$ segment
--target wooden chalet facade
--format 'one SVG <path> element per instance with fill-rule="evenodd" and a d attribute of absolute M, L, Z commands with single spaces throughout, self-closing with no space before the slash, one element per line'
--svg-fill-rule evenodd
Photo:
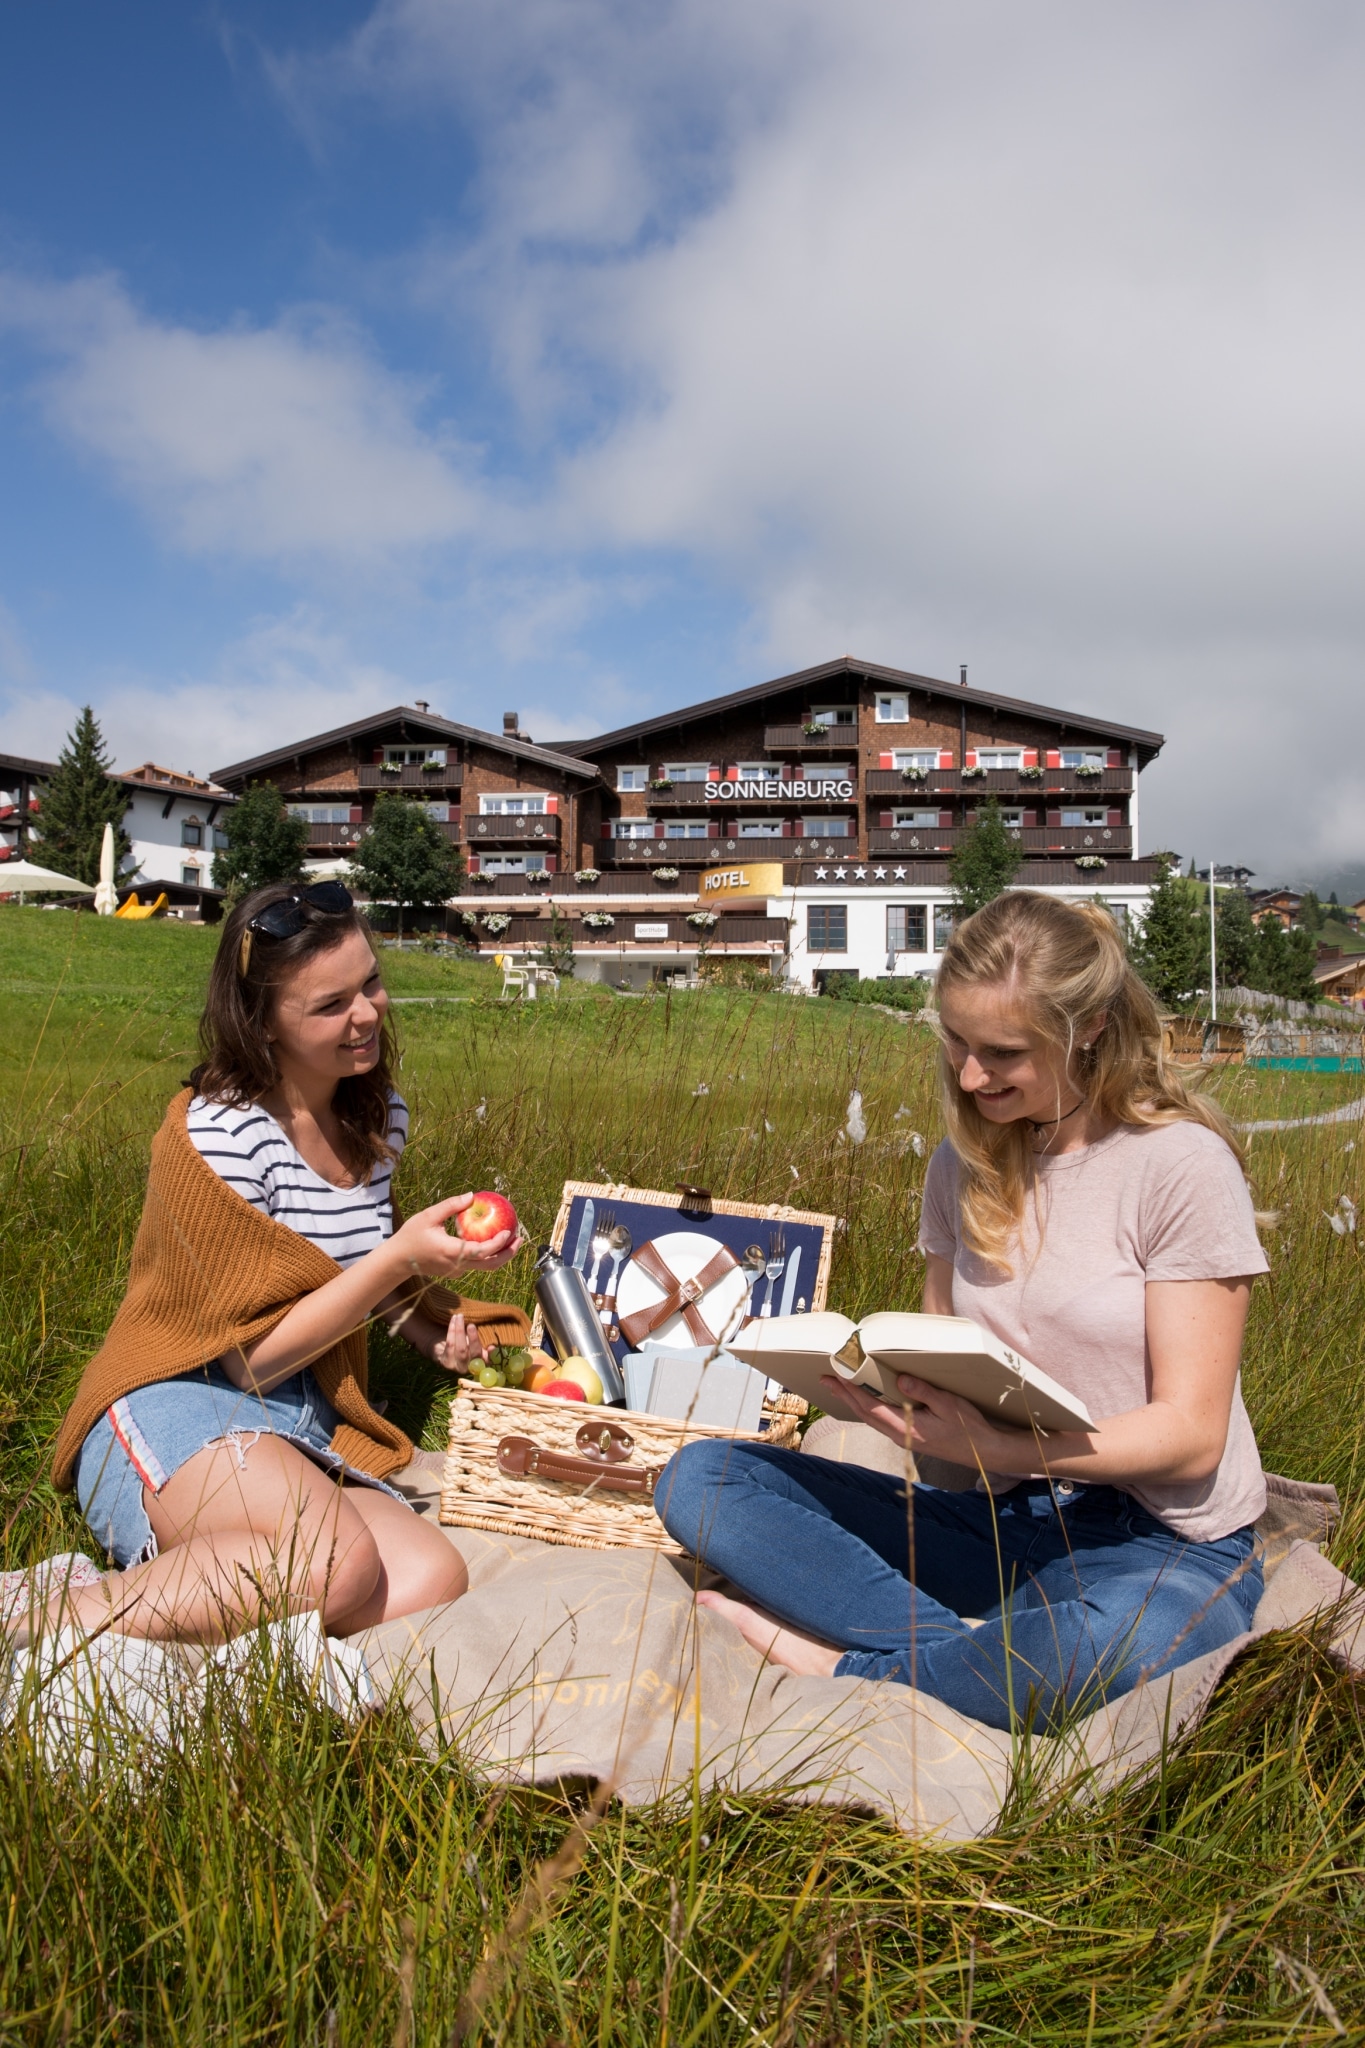
<path fill-rule="evenodd" d="M 1118 911 L 1140 911 L 1159 870 L 1138 856 L 1138 777 L 1164 744 L 1160 735 L 846 657 L 585 740 L 535 745 L 509 713 L 500 734 L 442 719 L 424 705 L 402 707 L 214 771 L 214 781 L 238 795 L 253 781 L 271 779 L 310 826 L 309 859 L 316 867 L 347 858 L 384 788 L 421 800 L 467 858 L 468 879 L 446 922 L 492 948 L 521 951 L 544 940 L 552 902 L 571 921 L 576 953 L 622 979 L 688 969 L 702 944 L 708 955 L 752 955 L 804 981 L 821 972 L 928 973 L 947 927 L 948 861 L 990 795 L 1021 844 L 1019 883 L 1105 899 Z M 706 871 L 747 862 L 781 870 L 781 892 L 721 909 L 708 926 L 697 905 Z"/>

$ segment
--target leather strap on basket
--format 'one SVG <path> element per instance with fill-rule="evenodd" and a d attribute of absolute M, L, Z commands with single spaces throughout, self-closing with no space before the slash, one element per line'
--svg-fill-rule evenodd
<path fill-rule="evenodd" d="M 640 1343 L 674 1314 L 681 1311 L 692 1335 L 699 1344 L 712 1345 L 717 1341 L 715 1334 L 709 1329 L 696 1304 L 703 1294 L 730 1270 L 738 1267 L 739 1261 L 728 1247 L 721 1246 L 709 1262 L 691 1279 L 680 1283 L 651 1242 L 645 1242 L 635 1254 L 634 1262 L 655 1284 L 664 1289 L 664 1298 L 660 1303 L 619 1319 L 620 1332 L 632 1349 L 638 1349 Z"/>
<path fill-rule="evenodd" d="M 591 1427 L 579 1431 L 580 1455 L 549 1449 L 515 1434 L 500 1439 L 497 1454 L 499 1472 L 508 1477 L 530 1477 L 631 1494 L 649 1499 L 664 1467 L 618 1462 L 610 1453 L 593 1455 L 593 1445 L 584 1442 L 596 1434 Z"/>

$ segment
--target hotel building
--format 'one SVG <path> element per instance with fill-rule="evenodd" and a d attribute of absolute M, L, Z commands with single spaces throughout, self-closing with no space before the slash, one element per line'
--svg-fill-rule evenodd
<path fill-rule="evenodd" d="M 1154 733 L 846 657 L 587 739 L 537 745 L 509 712 L 500 735 L 443 719 L 423 703 L 395 709 L 214 771 L 214 783 L 233 794 L 269 778 L 310 825 L 309 862 L 317 870 L 343 862 L 365 828 L 380 789 L 396 789 L 420 801 L 466 856 L 467 878 L 444 923 L 490 951 L 524 953 L 545 944 L 552 915 L 570 923 L 578 973 L 633 984 L 694 970 L 699 959 L 747 958 L 809 987 L 839 972 L 869 976 L 931 974 L 952 920 L 949 860 L 989 795 L 1021 847 L 1017 884 L 1106 902 L 1120 918 L 1141 915 L 1158 868 L 1138 855 L 1139 776 L 1164 744 Z"/>

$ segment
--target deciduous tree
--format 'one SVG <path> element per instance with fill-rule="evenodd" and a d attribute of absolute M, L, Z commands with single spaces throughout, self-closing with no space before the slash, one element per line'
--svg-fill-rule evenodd
<path fill-rule="evenodd" d="M 228 841 L 227 849 L 216 854 L 214 869 L 214 885 L 225 890 L 229 905 L 259 887 L 297 880 L 308 841 L 308 822 L 290 813 L 276 784 L 254 782 L 226 817 L 224 828 Z"/>
<path fill-rule="evenodd" d="M 961 915 L 968 916 L 1003 892 L 1013 879 L 1022 861 L 1020 841 L 1007 830 L 1001 817 L 997 799 L 990 797 L 980 806 L 975 823 L 967 829 L 949 865 L 954 901 Z"/>
<path fill-rule="evenodd" d="M 373 901 L 396 905 L 398 912 L 398 936 L 401 941 L 404 910 L 439 907 L 458 891 L 465 867 L 458 847 L 446 838 L 421 802 L 394 792 L 381 792 L 376 799 L 371 825 L 361 840 L 355 858 L 356 880 Z"/>

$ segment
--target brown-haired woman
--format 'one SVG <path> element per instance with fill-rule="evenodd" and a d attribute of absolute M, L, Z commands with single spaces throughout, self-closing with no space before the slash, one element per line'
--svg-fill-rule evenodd
<path fill-rule="evenodd" d="M 1006 894 L 961 924 L 945 951 L 937 980 L 947 1136 L 928 1167 L 919 1243 L 927 1258 L 924 1310 L 973 1318 L 1083 1399 L 1096 1427 L 1042 1437 L 1002 1425 L 919 1379 L 902 1378 L 907 1410 L 828 1381 L 833 1395 L 895 1441 L 980 1474 L 972 1491 L 904 1486 L 880 1474 L 762 1447 L 694 1445 L 677 1454 L 654 1495 L 669 1530 L 758 1604 L 699 1593 L 767 1656 L 799 1672 L 881 1678 L 912 1684 L 992 1726 L 1047 1726 L 1065 1708 L 1088 1710 L 1158 1673 L 1221 1646 L 1249 1626 L 1262 1585 L 1251 1527 L 1266 1503 L 1260 1461 L 1239 1388 L 1239 1360 L 1252 1280 L 1265 1266 L 1236 1142 L 1222 1117 L 1164 1066 L 1159 1015 L 1107 910 L 1023 891 Z"/>
<path fill-rule="evenodd" d="M 428 1283 L 501 1268 L 519 1248 L 505 1232 L 475 1248 L 446 1229 L 471 1197 L 445 1199 L 402 1222 L 394 1215 L 389 1182 L 407 1132 L 407 1109 L 393 1088 L 386 994 L 368 928 L 339 883 L 258 889 L 227 916 L 200 1025 L 204 1057 L 159 1130 L 127 1294 L 62 1426 L 53 1467 L 58 1486 L 75 1486 L 88 1522 L 117 1569 L 83 1589 L 73 1575 L 60 1598 L 63 1618 L 149 1637 L 213 1640 L 235 1633 L 268 1609 L 318 1609 L 335 1635 L 459 1597 L 467 1583 L 460 1553 L 384 1482 L 411 1459 L 411 1443 L 366 1400 L 365 1326 L 380 1314 L 421 1352 L 453 1371 L 483 1358 L 479 1323 L 502 1339 L 525 1339 L 522 1312 L 444 1298 Z"/>

